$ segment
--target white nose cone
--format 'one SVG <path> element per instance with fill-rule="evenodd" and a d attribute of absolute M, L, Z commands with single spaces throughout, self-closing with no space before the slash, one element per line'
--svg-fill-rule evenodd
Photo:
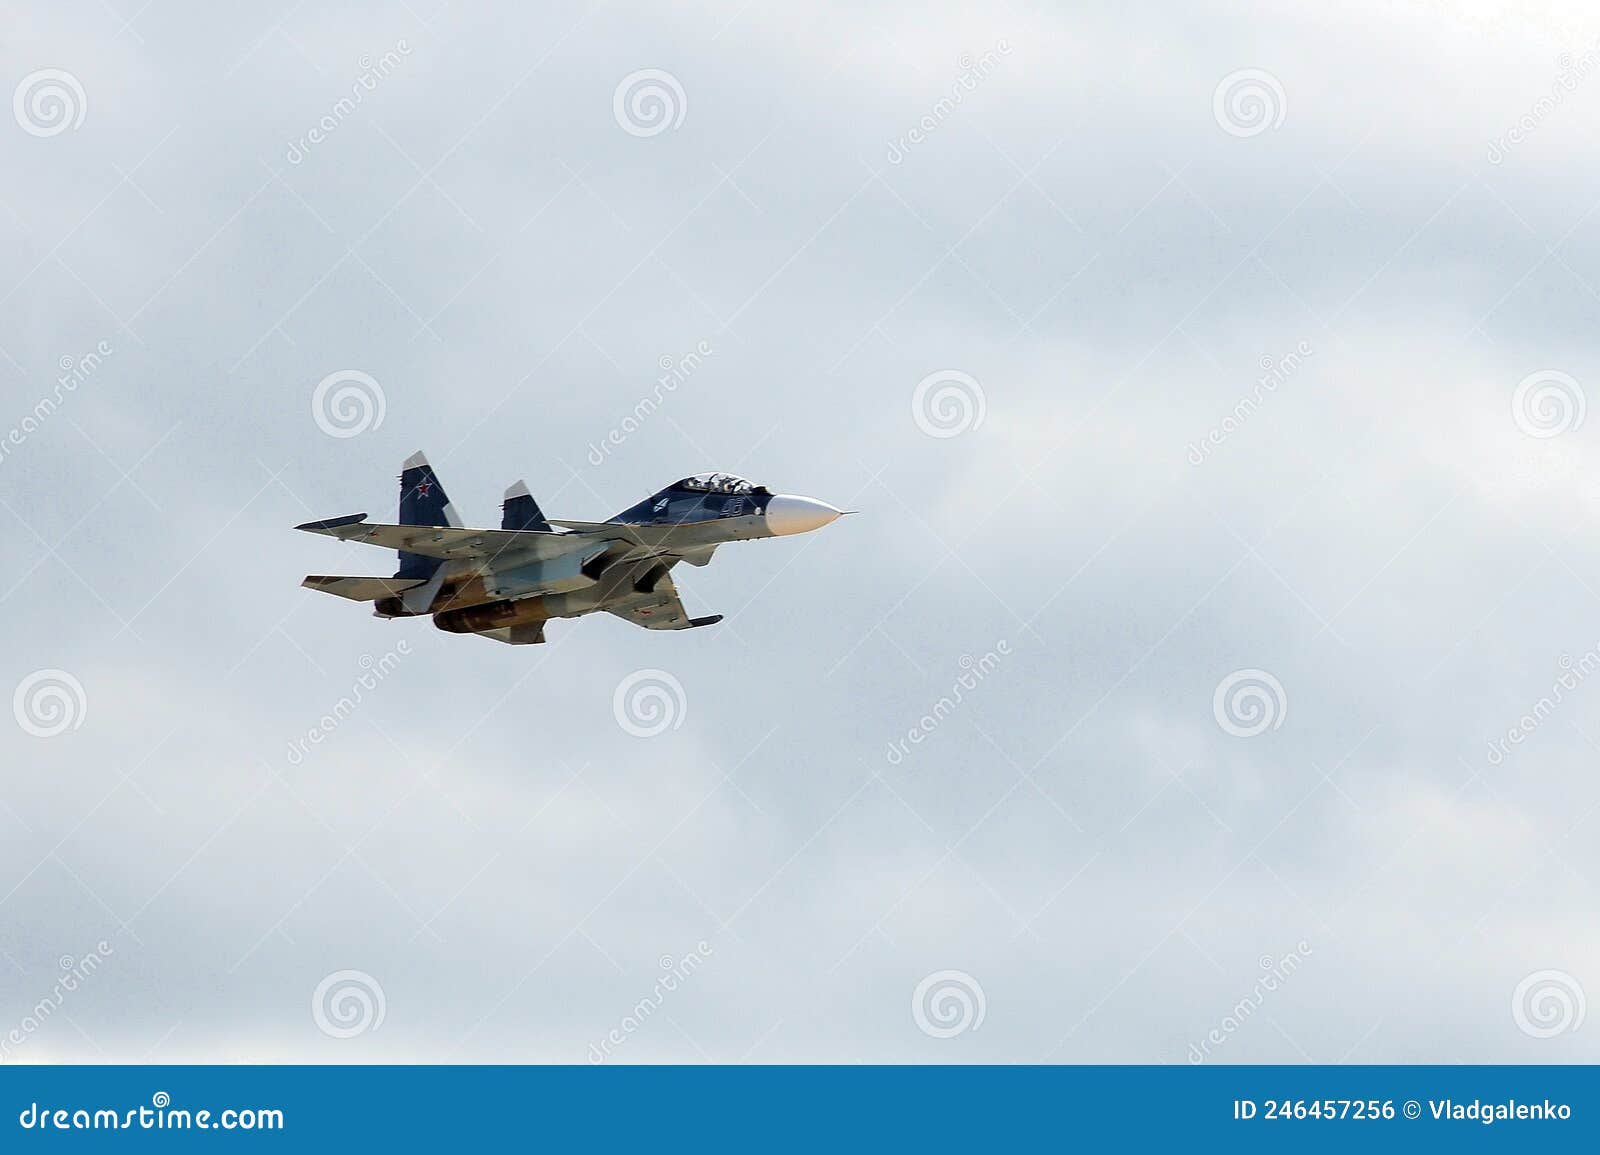
<path fill-rule="evenodd" d="M 816 530 L 836 520 L 844 512 L 826 503 L 805 496 L 777 495 L 769 499 L 765 513 L 767 528 L 774 535 L 790 535 Z"/>

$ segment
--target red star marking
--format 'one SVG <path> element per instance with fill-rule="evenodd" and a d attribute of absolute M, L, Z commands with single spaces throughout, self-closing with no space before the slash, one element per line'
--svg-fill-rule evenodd
<path fill-rule="evenodd" d="M 416 484 L 415 491 L 419 496 L 426 496 L 431 492 L 432 481 L 427 479 L 423 479 Z"/>

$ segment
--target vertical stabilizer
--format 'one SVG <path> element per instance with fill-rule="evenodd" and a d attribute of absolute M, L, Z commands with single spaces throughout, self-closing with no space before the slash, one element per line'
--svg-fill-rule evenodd
<path fill-rule="evenodd" d="M 505 491 L 501 529 L 512 530 L 528 530 L 548 532 L 552 529 L 550 525 L 524 481 L 518 481 Z"/>
<path fill-rule="evenodd" d="M 424 454 L 420 451 L 405 460 L 400 477 L 400 494 L 398 524 L 461 527 L 462 523 Z M 397 577 L 428 580 L 442 564 L 441 560 L 400 551 Z"/>

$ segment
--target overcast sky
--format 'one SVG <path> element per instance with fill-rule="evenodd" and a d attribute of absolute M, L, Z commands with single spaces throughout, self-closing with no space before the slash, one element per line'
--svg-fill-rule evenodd
<path fill-rule="evenodd" d="M 1600 29 L 1584 5 L 1377 1 L 1348 5 L 887 6 L 396 4 L 223 6 L 180 0 L 9 3 L 0 66 L 13 113 L 0 124 L 1 690 L 17 692 L 0 744 L 0 1055 L 6 1061 L 1600 1061 L 1584 992 L 1600 998 L 1600 414 L 1600 150 Z M 690 613 L 728 616 L 692 634 L 646 632 L 607 615 L 552 624 L 545 647 L 500 647 L 299 588 L 304 574 L 390 574 L 393 555 L 292 532 L 296 522 L 360 511 L 392 520 L 400 461 L 425 449 L 468 525 L 496 524 L 501 491 L 520 477 L 553 517 L 604 519 L 682 475 L 716 468 L 862 512 L 811 536 L 736 545 L 677 578 Z M 664 389 L 657 378 L 695 349 L 697 364 Z"/>

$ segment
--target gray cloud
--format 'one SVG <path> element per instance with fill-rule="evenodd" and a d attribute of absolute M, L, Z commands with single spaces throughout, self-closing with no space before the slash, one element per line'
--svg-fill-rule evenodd
<path fill-rule="evenodd" d="M 688 11 L 403 5 L 239 16 L 167 2 L 134 13 L 22 5 L 0 59 L 8 86 L 53 67 L 82 83 L 82 126 L 42 137 L 7 119 L 0 198 L 0 428 L 20 430 L 0 458 L 6 687 L 43 668 L 69 671 L 85 689 L 83 725 L 48 739 L 0 726 L 0 968 L 10 974 L 0 1031 L 27 1018 L 72 959 L 109 943 L 108 959 L 5 1059 L 583 1060 L 687 953 L 711 949 L 614 1050 L 618 1061 L 1183 1061 L 1215 1029 L 1207 1061 L 1594 1061 L 1592 1027 L 1536 1039 L 1512 1015 L 1518 983 L 1547 969 L 1600 993 L 1591 880 L 1600 686 L 1578 682 L 1498 765 L 1487 754 L 1597 642 L 1595 421 L 1533 438 L 1512 414 L 1518 382 L 1552 368 L 1596 387 L 1591 74 L 1495 161 L 1490 149 L 1594 48 L 1586 14 L 1489 5 L 1375 4 L 1343 14 L 824 8 L 797 19 L 724 5 Z M 296 586 L 304 573 L 386 573 L 384 555 L 288 531 L 307 517 L 391 512 L 399 461 L 424 447 L 471 524 L 520 476 L 553 515 L 605 518 L 675 476 L 718 467 L 864 511 L 812 538 L 731 549 L 681 583 L 691 610 L 729 614 L 717 629 L 660 638 L 612 620 L 558 624 L 532 653 L 374 619 Z M 617 727 L 611 692 L 635 669 L 664 668 L 685 688 L 684 725 L 646 740 Z M 1238 669 L 1268 670 L 1284 687 L 1283 725 L 1240 739 L 1212 716 L 1217 684 Z M 382 986 L 383 1024 L 346 1040 L 319 1031 L 310 1002 L 325 976 L 353 969 Z M 983 1024 L 947 1040 L 919 1031 L 910 1002 L 921 979 L 960 970 L 982 987 Z M 322 433 L 310 406 L 317 382 L 351 368 L 380 383 L 383 422 L 347 439 Z M 615 87 L 642 68 L 669 71 L 685 93 L 681 126 L 638 137 L 614 120 Z M 944 369 L 978 382 L 984 423 L 949 439 L 926 436 L 911 412 L 917 383 Z M 1233 136 L 1213 116 L 1217 84 L 1240 69 L 1265 69 L 1283 89 L 1281 125 Z M 714 350 L 596 466 L 587 455 L 701 341 Z M 411 652 L 299 761 L 288 752 L 401 639 Z M 938 702 L 1002 639 L 1010 651 L 948 713 Z M 1264 967 L 1305 943 L 1302 964 L 1255 1000 Z M 886 751 L 936 710 L 938 723 L 896 763 Z M 1003 41 L 1009 47 L 970 89 L 959 78 Z M 1262 368 L 1309 349 L 1270 390 Z M 1191 446 L 1234 421 L 1195 465 Z"/>

